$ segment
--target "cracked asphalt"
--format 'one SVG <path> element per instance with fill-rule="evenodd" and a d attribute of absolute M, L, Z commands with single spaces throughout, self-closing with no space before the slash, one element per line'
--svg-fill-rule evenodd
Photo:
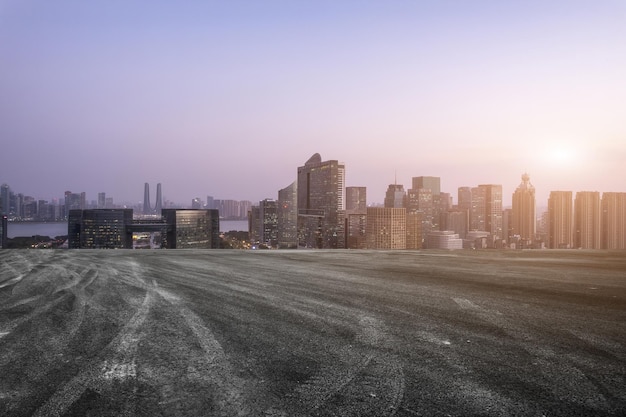
<path fill-rule="evenodd" d="M 0 416 L 303 416 L 619 416 L 626 413 L 626 252 L 593 251 L 279 251 L 177 250 L 135 251 L 125 250 L 0 250 Z"/>

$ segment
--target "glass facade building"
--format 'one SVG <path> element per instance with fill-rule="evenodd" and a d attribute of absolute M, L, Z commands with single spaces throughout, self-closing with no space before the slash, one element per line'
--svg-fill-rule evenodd
<path fill-rule="evenodd" d="M 220 247 L 219 223 L 219 211 L 212 209 L 193 210 L 177 209 L 163 209 L 162 214 L 167 224 L 167 232 L 165 242 L 165 247 L 169 249 L 216 249 Z"/>
<path fill-rule="evenodd" d="M 344 222 L 345 216 L 344 194 L 345 190 L 345 166 L 336 160 L 322 162 L 320 155 L 316 153 L 302 166 L 298 168 L 297 185 L 298 223 L 298 247 L 327 249 L 334 248 L 343 248 L 345 244 Z"/>
<path fill-rule="evenodd" d="M 92 210 L 70 210 L 68 220 L 68 248 L 73 249 L 126 249 L 132 248 L 132 240 L 127 232 L 127 227 L 131 225 L 133 220 L 133 209 L 94 209 Z"/>

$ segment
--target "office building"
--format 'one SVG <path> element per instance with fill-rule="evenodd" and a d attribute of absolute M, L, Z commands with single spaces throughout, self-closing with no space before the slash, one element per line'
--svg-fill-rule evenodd
<path fill-rule="evenodd" d="M 294 181 L 293 183 L 283 189 L 279 190 L 278 195 L 277 220 L 277 230 L 278 248 L 297 248 L 297 183 Z"/>
<path fill-rule="evenodd" d="M 161 247 L 170 249 L 197 248 L 211 249 L 220 247 L 219 224 L 219 216 L 217 210 L 197 210 L 163 209 L 163 216 L 144 216 L 138 219 L 133 219 L 133 209 L 89 209 L 85 210 L 71 210 L 68 219 L 68 248 L 73 249 L 127 249 L 149 247 Z"/>
<path fill-rule="evenodd" d="M 69 219 L 69 212 L 72 210 L 84 210 L 87 208 L 86 201 L 86 192 L 77 193 L 73 193 L 70 191 L 65 191 L 65 217 Z"/>
<path fill-rule="evenodd" d="M 505 237 L 518 236 L 519 242 L 526 247 L 531 247 L 536 234 L 536 211 L 535 190 L 534 186 L 530 183 L 530 176 L 525 172 L 522 176 L 522 182 L 517 188 L 512 197 L 512 204 L 510 224 L 511 234 Z"/>
<path fill-rule="evenodd" d="M 445 230 L 452 231 L 457 234 L 458 234 L 461 239 L 465 239 L 466 235 L 468 231 L 469 219 L 469 214 L 468 210 L 458 208 L 449 210 L 443 215 L 444 221 L 442 222 L 442 226 Z"/>
<path fill-rule="evenodd" d="M 345 247 L 351 249 L 365 249 L 367 244 L 366 239 L 366 212 L 367 208 L 366 199 L 366 187 L 346 187 L 346 204 L 345 227 L 345 232 L 346 240 Z"/>
<path fill-rule="evenodd" d="M 468 218 L 472 207 L 472 188 L 468 187 L 458 187 L 458 208 L 461 210 L 466 210 L 468 213 Z"/>
<path fill-rule="evenodd" d="M 97 207 L 95 208 L 102 209 L 107 208 L 106 205 L 106 194 L 105 192 L 101 192 L 99 193 L 98 194 Z"/>
<path fill-rule="evenodd" d="M 387 189 L 384 201 L 384 208 L 401 208 L 405 207 L 406 199 L 406 195 L 404 190 L 403 185 L 397 184 L 390 184 Z"/>
<path fill-rule="evenodd" d="M 0 215 L 4 214 L 8 216 L 11 214 L 11 203 L 10 205 L 11 197 L 10 198 L 11 192 L 10 188 L 8 184 L 4 183 L 0 188 Z"/>
<path fill-rule="evenodd" d="M 321 156 L 316 153 L 306 162 L 304 166 L 298 167 L 297 176 L 298 228 L 298 237 L 299 247 L 310 248 L 343 248 L 345 243 L 344 221 L 345 213 L 344 195 L 345 191 L 345 166 L 336 160 L 322 161 Z"/>
<path fill-rule="evenodd" d="M 248 229 L 250 242 L 255 245 L 261 242 L 261 236 L 260 232 L 262 227 L 261 216 L 260 211 L 260 207 L 256 205 L 253 205 L 248 212 Z"/>
<path fill-rule="evenodd" d="M 162 215 L 167 224 L 166 248 L 171 249 L 217 249 L 220 247 L 219 216 L 218 210 L 210 210 L 206 209 L 196 210 L 172 209 L 162 209 Z"/>
<path fill-rule="evenodd" d="M 366 239 L 368 249 L 406 249 L 406 237 L 407 233 L 406 226 L 406 208 L 367 207 Z"/>
<path fill-rule="evenodd" d="M 260 226 L 259 241 L 271 248 L 278 246 L 278 226 L 277 213 L 278 209 L 276 200 L 270 199 L 265 199 L 259 202 L 259 206 Z"/>
<path fill-rule="evenodd" d="M 549 248 L 554 249 L 567 249 L 573 247 L 573 216 L 572 191 L 551 191 L 548 202 L 549 244 Z"/>
<path fill-rule="evenodd" d="M 128 249 L 132 248 L 132 240 L 127 232 L 127 227 L 132 224 L 133 216 L 133 209 L 98 209 L 92 210 L 70 209 L 68 217 L 68 245 L 69 249 Z"/>
<path fill-rule="evenodd" d="M 8 247 L 7 229 L 8 227 L 8 216 L 5 214 L 0 214 L 0 249 L 4 249 Z"/>
<path fill-rule="evenodd" d="M 433 196 L 437 199 L 440 195 L 440 177 L 426 176 L 421 176 L 417 177 L 412 177 L 412 189 L 427 189 L 431 190 Z"/>
<path fill-rule="evenodd" d="M 574 207 L 574 247 L 584 249 L 601 249 L 601 215 L 600 192 L 576 192 Z"/>
<path fill-rule="evenodd" d="M 626 193 L 622 192 L 606 192 L 602 194 L 601 209 L 601 216 L 602 238 L 601 249 L 622 250 L 626 249 Z"/>
<path fill-rule="evenodd" d="M 422 229 L 423 217 L 422 213 L 418 212 L 406 212 L 406 249 L 414 250 L 418 250 L 423 248 L 423 236 Z"/>
<path fill-rule="evenodd" d="M 367 206 L 366 201 L 366 187 L 350 186 L 352 187 L 346 187 L 346 212 L 351 213 L 361 213 L 365 214 Z"/>
<path fill-rule="evenodd" d="M 195 210 L 201 209 L 202 207 L 202 202 L 200 198 L 199 197 L 195 197 L 197 198 L 192 199 L 191 208 Z"/>

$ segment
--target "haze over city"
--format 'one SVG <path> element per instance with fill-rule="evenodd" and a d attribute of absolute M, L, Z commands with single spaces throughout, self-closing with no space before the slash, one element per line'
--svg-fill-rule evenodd
<path fill-rule="evenodd" d="M 345 2 L 168 2 L 75 1 L 0 1 L 0 97 L 1 179 L 15 190 L 45 199 L 60 198 L 64 190 L 86 191 L 90 200 L 103 190 L 117 201 L 140 201 L 144 182 L 163 184 L 165 199 L 186 204 L 195 196 L 257 201 L 272 197 L 295 179 L 297 169 L 316 151 L 325 159 L 336 159 L 346 163 L 346 186 L 367 186 L 368 202 L 382 202 L 387 186 L 396 180 L 408 187 L 412 176 L 441 176 L 441 189 L 455 196 L 458 187 L 489 183 L 503 184 L 505 205 L 526 171 L 537 190 L 537 205 L 544 205 L 551 190 L 626 191 L 626 110 L 626 4 L 622 1 L 476 2 L 448 1 Z"/>

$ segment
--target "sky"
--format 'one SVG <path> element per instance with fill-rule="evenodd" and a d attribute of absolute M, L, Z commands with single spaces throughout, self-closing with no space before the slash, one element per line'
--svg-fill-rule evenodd
<path fill-rule="evenodd" d="M 537 191 L 537 205 L 545 206 L 550 190 L 626 192 L 626 0 L 564 1 L 417 1 L 258 1 L 30 0 L 0 0 L 0 181 L 15 191 L 41 199 L 60 198 L 66 190 L 86 193 L 89 201 L 104 191 L 117 202 L 142 202 L 144 183 L 150 183 L 153 197 L 158 183 L 162 184 L 165 199 L 188 205 L 193 197 L 258 201 L 272 197 L 296 179 L 297 170 L 315 153 L 346 164 L 346 186 L 367 186 L 368 203 L 382 203 L 387 186 L 396 182 L 410 189 L 412 176 L 440 176 L 442 191 L 451 193 L 456 204 L 458 187 L 502 183 L 505 206 L 526 171 Z"/>

